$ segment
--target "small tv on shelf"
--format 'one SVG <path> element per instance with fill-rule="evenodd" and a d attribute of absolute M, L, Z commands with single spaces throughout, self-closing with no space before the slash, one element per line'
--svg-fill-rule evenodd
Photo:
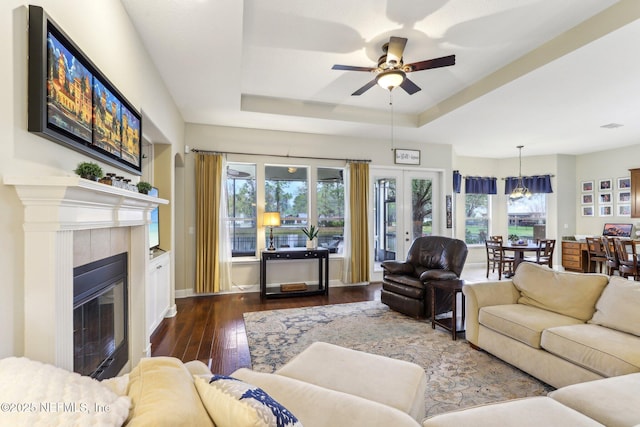
<path fill-rule="evenodd" d="M 149 225 L 149 247 L 151 250 L 159 248 L 160 241 L 159 240 L 159 208 L 157 207 L 151 211 L 151 221 Z M 149 196 L 158 197 L 159 193 L 157 188 L 153 187 L 148 193 Z"/>
<path fill-rule="evenodd" d="M 622 223 L 605 223 L 604 226 L 602 236 L 624 237 L 631 237 L 632 229 L 634 224 Z"/>

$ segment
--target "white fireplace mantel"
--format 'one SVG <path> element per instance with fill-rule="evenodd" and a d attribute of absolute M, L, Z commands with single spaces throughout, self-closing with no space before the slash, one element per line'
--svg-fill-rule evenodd
<path fill-rule="evenodd" d="M 146 224 L 151 211 L 160 204 L 168 204 L 167 200 L 158 198 L 84 179 L 77 176 L 56 176 L 54 177 L 4 177 L 4 183 L 15 187 L 25 209 L 25 230 L 75 230 L 110 227 L 133 226 Z"/>
<path fill-rule="evenodd" d="M 145 286 L 147 278 L 148 252 L 148 225 L 151 211 L 160 204 L 168 204 L 168 200 L 158 198 L 80 178 L 76 176 L 50 176 L 44 177 L 14 176 L 4 178 L 4 184 L 14 186 L 24 207 L 24 356 L 52 364 L 72 371 L 73 364 L 73 231 L 99 228 L 120 227 L 130 227 L 129 268 L 129 333 L 130 363 L 136 363 L 150 347 L 145 325 Z"/>

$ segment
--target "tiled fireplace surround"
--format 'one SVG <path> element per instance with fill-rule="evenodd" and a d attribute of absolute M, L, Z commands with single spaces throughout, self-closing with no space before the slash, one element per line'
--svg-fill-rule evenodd
<path fill-rule="evenodd" d="M 24 208 L 24 302 L 24 334 L 25 356 L 73 371 L 73 268 L 119 253 L 128 252 L 129 314 L 129 363 L 134 366 L 141 357 L 149 355 L 150 347 L 145 314 L 145 285 L 148 278 L 148 223 L 152 209 L 168 201 L 70 176 L 66 177 L 5 177 L 4 184 L 14 185 Z"/>

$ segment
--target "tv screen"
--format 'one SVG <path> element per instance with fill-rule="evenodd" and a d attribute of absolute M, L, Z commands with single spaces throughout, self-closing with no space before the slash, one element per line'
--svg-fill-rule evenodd
<path fill-rule="evenodd" d="M 154 249 L 159 247 L 159 209 L 157 206 L 151 213 L 151 221 L 149 225 L 149 245 L 150 249 Z M 158 188 L 152 187 L 148 194 L 149 196 L 158 197 Z"/>
<path fill-rule="evenodd" d="M 632 229 L 634 224 L 618 223 L 605 223 L 603 230 L 603 236 L 627 237 L 631 237 Z"/>

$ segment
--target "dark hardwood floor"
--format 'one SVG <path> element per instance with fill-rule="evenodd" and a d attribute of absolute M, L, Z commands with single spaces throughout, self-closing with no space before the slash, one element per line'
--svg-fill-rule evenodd
<path fill-rule="evenodd" d="M 209 366 L 213 373 L 228 375 L 240 367 L 251 367 L 250 355 L 244 326 L 243 313 L 248 312 L 366 301 L 380 299 L 380 283 L 364 286 L 351 286 L 331 288 L 328 296 L 314 296 L 261 300 L 258 293 L 232 294 L 183 298 L 176 300 L 177 314 L 174 318 L 165 318 L 151 337 L 152 356 L 173 356 L 185 361 L 200 360 Z"/>

